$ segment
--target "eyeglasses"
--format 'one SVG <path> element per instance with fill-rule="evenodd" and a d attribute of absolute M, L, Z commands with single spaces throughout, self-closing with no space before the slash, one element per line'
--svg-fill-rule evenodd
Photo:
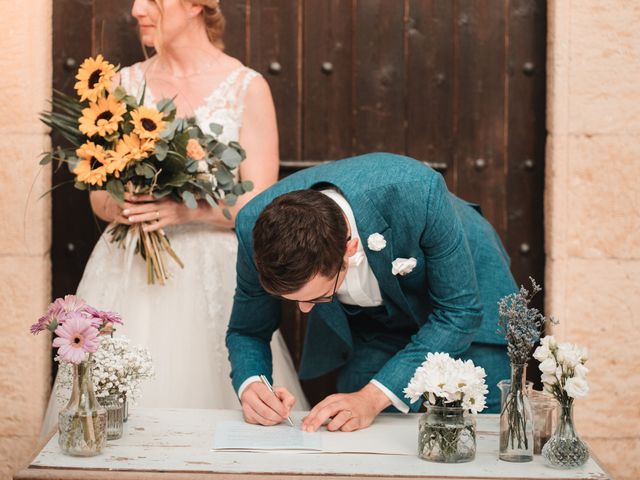
<path fill-rule="evenodd" d="M 304 301 L 296 301 L 296 303 L 301 304 L 299 303 L 315 304 L 332 303 L 333 299 L 336 294 L 338 283 L 339 277 L 342 270 L 341 268 L 336 275 L 336 279 L 333 290 L 331 295 L 317 298 L 312 300 Z"/>

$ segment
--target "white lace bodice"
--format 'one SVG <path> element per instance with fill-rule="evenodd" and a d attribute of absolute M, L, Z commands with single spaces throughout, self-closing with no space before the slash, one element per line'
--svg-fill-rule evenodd
<path fill-rule="evenodd" d="M 204 133 L 211 134 L 210 123 L 222 125 L 223 131 L 217 138 L 223 142 L 238 141 L 241 127 L 245 96 L 250 83 L 259 73 L 245 66 L 240 66 L 232 71 L 204 100 L 202 104 L 195 108 L 193 114 L 196 118 L 198 124 Z M 144 106 L 154 106 L 162 98 L 156 98 L 147 85 L 146 90 L 144 73 L 141 63 L 137 63 L 129 67 L 125 67 L 120 70 L 121 84 L 129 94 L 134 96 L 139 100 L 145 90 Z"/>

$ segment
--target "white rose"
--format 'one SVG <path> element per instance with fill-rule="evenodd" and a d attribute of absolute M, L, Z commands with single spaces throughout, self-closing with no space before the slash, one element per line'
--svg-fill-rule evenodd
<path fill-rule="evenodd" d="M 541 345 L 545 347 L 550 350 L 555 350 L 553 349 L 557 348 L 557 343 L 553 335 L 546 335 L 541 341 Z"/>
<path fill-rule="evenodd" d="M 586 374 L 588 373 L 589 369 L 582 364 L 577 364 L 574 371 L 576 377 L 586 379 Z"/>
<path fill-rule="evenodd" d="M 582 349 L 572 344 L 568 343 L 563 343 L 558 345 L 558 348 L 556 356 L 559 363 L 566 366 L 570 368 L 574 368 L 577 364 L 581 363 Z"/>
<path fill-rule="evenodd" d="M 545 374 L 549 374 L 551 375 L 555 373 L 556 371 L 557 365 L 555 360 L 553 357 L 549 357 L 542 361 L 539 367 L 540 371 Z"/>
<path fill-rule="evenodd" d="M 396 258 L 392 263 L 392 275 L 399 275 L 403 276 L 408 274 L 414 269 L 417 264 L 417 260 L 412 257 L 407 259 L 405 258 Z"/>
<path fill-rule="evenodd" d="M 555 375 L 551 374 L 542 374 L 541 377 L 541 381 L 546 385 L 550 385 L 550 386 L 554 385 L 558 383 L 558 379 Z"/>
<path fill-rule="evenodd" d="M 533 354 L 533 357 L 537 360 L 541 362 L 545 361 L 546 360 L 550 357 L 551 357 L 551 352 L 547 346 L 543 344 L 542 344 L 538 347 L 537 347 Z"/>
<path fill-rule="evenodd" d="M 385 248 L 387 243 L 383 235 L 378 233 L 374 233 L 369 236 L 367 240 L 367 245 L 370 250 L 375 251 L 380 251 Z"/>
<path fill-rule="evenodd" d="M 575 398 L 581 398 L 587 395 L 589 390 L 587 381 L 583 378 L 578 377 L 568 378 L 565 384 L 565 390 L 570 397 Z"/>

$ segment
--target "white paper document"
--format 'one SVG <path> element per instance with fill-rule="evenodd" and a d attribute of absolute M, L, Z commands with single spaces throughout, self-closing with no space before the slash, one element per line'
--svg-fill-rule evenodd
<path fill-rule="evenodd" d="M 267 427 L 249 424 L 242 421 L 225 421 L 216 425 L 214 439 L 214 450 L 280 450 L 293 451 L 297 450 L 316 451 L 322 451 L 320 435 L 301 431 L 298 427 L 293 428 L 286 424 Z"/>
<path fill-rule="evenodd" d="M 325 427 L 314 433 L 302 432 L 299 427 L 302 420 L 294 419 L 295 428 L 285 424 L 268 427 L 248 424 L 241 420 L 224 420 L 215 424 L 213 449 L 219 451 L 280 451 L 306 453 L 357 453 L 403 455 L 415 455 L 417 442 L 417 416 L 393 415 L 395 416 L 380 415 L 369 428 L 352 432 L 328 432 Z"/>

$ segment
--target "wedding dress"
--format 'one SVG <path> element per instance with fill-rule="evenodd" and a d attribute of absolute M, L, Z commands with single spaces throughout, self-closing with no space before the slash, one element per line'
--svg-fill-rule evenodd
<path fill-rule="evenodd" d="M 139 344 L 151 350 L 156 377 L 141 384 L 142 393 L 135 405 L 145 407 L 202 408 L 231 409 L 240 408 L 240 402 L 231 384 L 225 337 L 232 306 L 236 280 L 235 267 L 237 251 L 237 240 L 233 231 L 209 225 L 197 223 L 166 227 L 165 231 L 174 250 L 185 264 L 182 270 L 168 257 L 166 261 L 173 274 L 164 286 L 147 284 L 145 262 L 130 249 L 117 248 L 105 231 L 97 243 L 87 264 L 77 291 L 78 296 L 97 309 L 119 312 L 124 322 L 115 334 L 130 337 L 132 345 Z M 219 139 L 224 142 L 238 141 L 242 118 L 244 97 L 250 82 L 258 73 L 243 66 L 232 71 L 227 77 L 194 112 L 198 124 L 205 133 L 211 133 L 210 123 L 224 126 Z M 288 388 L 297 397 L 296 409 L 307 410 L 309 406 L 300 386 L 294 366 L 280 332 L 276 331 L 271 342 L 274 372 L 274 384 Z M 121 83 L 128 93 L 140 98 L 144 87 L 144 73 L 139 64 L 121 69 Z M 57 422 L 57 412 L 64 404 L 54 390 L 51 396 L 43 431 L 47 431 Z M 158 101 L 146 86 L 144 103 L 150 107 Z"/>

